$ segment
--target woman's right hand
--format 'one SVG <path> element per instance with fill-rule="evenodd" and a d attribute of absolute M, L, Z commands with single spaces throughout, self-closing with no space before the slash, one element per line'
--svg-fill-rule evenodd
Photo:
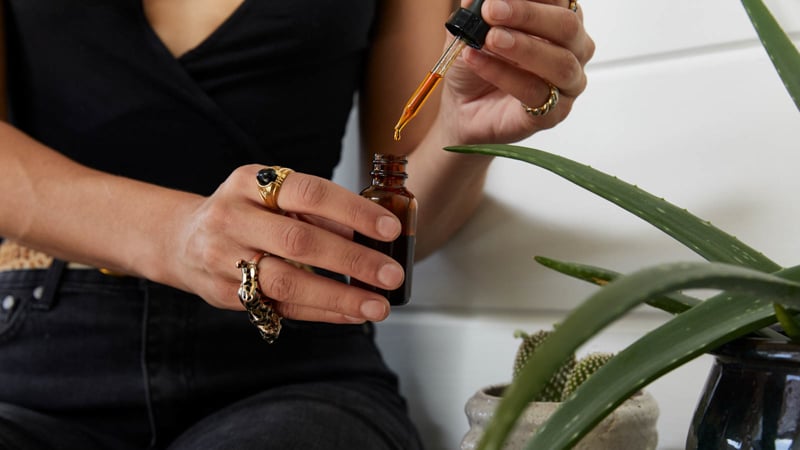
<path fill-rule="evenodd" d="M 259 283 L 262 294 L 272 299 L 279 315 L 293 319 L 339 323 L 354 323 L 383 320 L 389 313 L 389 302 L 382 296 L 313 273 L 291 264 L 284 259 L 350 276 L 384 289 L 396 289 L 404 278 L 402 267 L 390 257 L 352 242 L 353 229 L 372 238 L 388 241 L 395 239 L 401 231 L 400 221 L 386 209 L 323 178 L 296 172 L 287 175 L 276 200 L 283 213 L 268 209 L 260 197 L 255 174 L 265 166 L 248 165 L 238 168 L 211 196 L 201 200 L 179 227 L 178 237 L 168 244 L 180 264 L 172 265 L 167 280 L 157 280 L 197 294 L 214 307 L 243 310 L 236 293 L 241 282 L 241 271 L 235 267 L 238 260 L 250 260 L 263 253 L 269 254 L 259 262 Z"/>

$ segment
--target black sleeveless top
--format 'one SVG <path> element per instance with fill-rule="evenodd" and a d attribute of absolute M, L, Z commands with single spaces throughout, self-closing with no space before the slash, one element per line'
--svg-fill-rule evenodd
<path fill-rule="evenodd" d="M 98 169 L 178 189 L 210 194 L 235 167 L 247 163 L 276 164 L 329 178 L 340 157 L 341 142 L 354 94 L 360 85 L 364 60 L 377 7 L 377 0 L 246 0 L 212 35 L 194 49 L 177 59 L 167 50 L 148 23 L 140 0 L 6 0 L 10 74 L 9 85 L 11 121 L 25 132 L 79 162 Z"/>

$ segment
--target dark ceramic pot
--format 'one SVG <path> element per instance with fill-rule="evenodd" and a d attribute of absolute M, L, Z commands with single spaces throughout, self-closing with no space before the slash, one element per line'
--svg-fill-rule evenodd
<path fill-rule="evenodd" d="M 800 449 L 800 345 L 763 339 L 748 338 L 737 340 L 722 347 L 714 353 L 715 358 L 702 395 L 691 423 L 686 445 L 686 450 L 781 450 Z"/>

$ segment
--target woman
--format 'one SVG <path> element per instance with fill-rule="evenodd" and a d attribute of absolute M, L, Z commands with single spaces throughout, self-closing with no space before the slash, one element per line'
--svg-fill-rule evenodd
<path fill-rule="evenodd" d="M 358 92 L 363 146 L 367 152 L 409 154 L 408 185 L 420 203 L 417 256 L 431 253 L 459 228 L 477 206 L 490 159 L 441 151 L 444 145 L 516 141 L 562 121 L 587 83 L 583 69 L 595 47 L 583 28 L 581 8 L 567 0 L 485 0 L 480 13 L 491 27 L 482 51 L 466 48 L 435 95 L 395 143 L 392 128 L 407 98 L 450 40 L 442 25 L 456 5 L 444 0 L 323 1 L 191 0 L 133 0 L 74 5 L 54 0 L 5 0 L 5 28 L 8 68 L 9 120 L 0 124 L 0 302 L 0 448 L 333 448 L 408 449 L 421 447 L 392 374 L 384 365 L 372 339 L 372 323 L 389 315 L 387 299 L 343 282 L 349 276 L 389 290 L 401 284 L 405 273 L 393 259 L 352 242 L 353 230 L 379 240 L 393 240 L 400 232 L 399 221 L 384 209 L 327 180 L 338 161 L 341 141 L 354 92 Z M 242 312 L 244 296 L 236 294 L 249 283 L 251 295 L 273 308 L 265 316 L 282 322 L 260 325 L 275 342 L 264 342 Z M 266 180 L 258 174 L 268 166 L 291 167 Z"/>

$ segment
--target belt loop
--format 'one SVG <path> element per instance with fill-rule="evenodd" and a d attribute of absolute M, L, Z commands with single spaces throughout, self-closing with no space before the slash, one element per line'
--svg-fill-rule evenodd
<path fill-rule="evenodd" d="M 36 288 L 33 295 L 35 300 L 32 306 L 37 309 L 48 310 L 52 309 L 55 305 L 57 297 L 57 293 L 67 264 L 67 262 L 59 259 L 54 259 L 48 269 L 45 277 L 44 286 L 40 286 Z"/>

